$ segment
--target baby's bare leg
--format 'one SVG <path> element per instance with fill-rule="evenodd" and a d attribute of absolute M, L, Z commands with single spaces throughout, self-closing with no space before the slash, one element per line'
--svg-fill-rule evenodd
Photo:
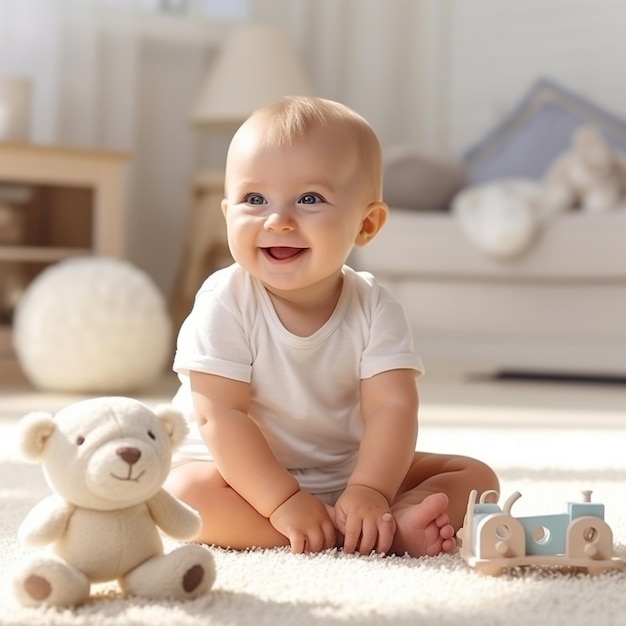
<path fill-rule="evenodd" d="M 497 477 L 491 469 L 480 461 L 466 457 L 420 453 L 416 453 L 412 464 L 391 508 L 397 523 L 397 530 L 391 551 L 399 555 L 407 552 L 413 556 L 432 555 L 451 550 L 455 545 L 454 534 L 462 525 L 469 493 L 474 488 L 480 492 L 491 489 L 499 490 Z"/>
<path fill-rule="evenodd" d="M 288 539 L 276 530 L 267 519 L 260 514 L 245 500 L 227 484 L 211 462 L 195 461 L 180 466 L 172 471 L 165 484 L 165 488 L 171 493 L 197 510 L 202 518 L 203 525 L 195 541 L 239 550 L 253 547 L 268 548 L 290 545 Z"/>

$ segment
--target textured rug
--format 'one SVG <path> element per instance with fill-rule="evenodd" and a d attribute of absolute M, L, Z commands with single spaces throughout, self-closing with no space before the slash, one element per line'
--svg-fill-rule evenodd
<path fill-rule="evenodd" d="M 28 553 L 16 541 L 16 528 L 33 504 L 49 493 L 38 466 L 23 463 L 17 456 L 13 439 L 15 419 L 0 412 L 0 562 L 3 566 L 0 593 L 0 625 L 127 626 L 149 624 L 155 626 L 208 626 L 261 625 L 336 626 L 345 624 L 378 625 L 453 625 L 465 623 L 555 626 L 626 625 L 626 573 L 615 572 L 593 577 L 580 573 L 519 569 L 499 577 L 484 576 L 467 567 L 457 551 L 447 555 L 422 559 L 349 556 L 335 550 L 312 556 L 294 555 L 285 550 L 256 550 L 240 553 L 212 548 L 218 570 L 214 591 L 205 598 L 187 602 L 156 602 L 121 596 L 115 584 L 94 587 L 91 601 L 76 609 L 23 609 L 13 601 L 8 581 L 12 567 Z M 564 512 L 567 500 L 577 500 L 581 489 L 593 489 L 593 500 L 606 504 L 606 519 L 614 531 L 617 554 L 626 559 L 626 528 L 624 431 L 617 429 L 577 429 L 564 433 L 562 429 L 453 428 L 429 426 L 423 429 L 422 440 L 429 448 L 478 454 L 492 463 L 501 474 L 503 499 L 516 489 L 524 495 L 514 508 L 516 515 Z M 166 540 L 166 550 L 176 544 Z"/>

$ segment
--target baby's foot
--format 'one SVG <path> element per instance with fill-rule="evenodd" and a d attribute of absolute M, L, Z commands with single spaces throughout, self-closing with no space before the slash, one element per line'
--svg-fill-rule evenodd
<path fill-rule="evenodd" d="M 393 511 L 397 526 L 397 529 L 391 552 L 400 555 L 407 553 L 413 557 L 426 556 L 432 556 L 452 550 L 456 544 L 454 537 L 454 529 L 450 524 L 447 512 L 448 498 L 444 493 L 436 493 L 426 497 L 421 503 L 400 508 Z"/>

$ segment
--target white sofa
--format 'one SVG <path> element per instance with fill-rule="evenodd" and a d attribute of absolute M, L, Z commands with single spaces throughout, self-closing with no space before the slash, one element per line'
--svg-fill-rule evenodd
<path fill-rule="evenodd" d="M 414 331 L 417 346 L 428 367 L 429 362 L 447 363 L 471 372 L 507 371 L 537 374 L 626 377 L 626 209 L 599 215 L 576 212 L 567 213 L 546 222 L 533 246 L 517 259 L 500 260 L 475 247 L 466 237 L 454 216 L 448 212 L 415 212 L 392 209 L 389 222 L 370 246 L 359 250 L 351 261 L 356 267 L 371 271 L 396 294 L 405 307 Z"/>

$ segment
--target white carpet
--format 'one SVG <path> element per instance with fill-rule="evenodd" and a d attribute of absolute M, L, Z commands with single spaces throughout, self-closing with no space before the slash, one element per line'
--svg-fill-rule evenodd
<path fill-rule="evenodd" d="M 15 417 L 0 410 L 0 554 L 3 580 L 0 595 L 0 625 L 127 626 L 149 624 L 157 626 L 204 626 L 265 625 L 329 626 L 348 624 L 374 626 L 381 624 L 416 625 L 494 624 L 551 626 L 626 625 L 626 573 L 605 574 L 598 577 L 534 571 L 517 572 L 497 578 L 485 577 L 469 569 L 457 553 L 433 558 L 415 559 L 346 556 L 336 550 L 312 556 L 293 555 L 284 550 L 238 553 L 213 549 L 219 575 L 213 592 L 206 598 L 185 603 L 153 602 L 120 596 L 114 585 L 97 587 L 91 602 L 74 610 L 21 609 L 12 599 L 7 580 L 12 566 L 27 553 L 15 541 L 16 528 L 30 507 L 48 492 L 39 467 L 22 463 L 16 455 L 12 439 Z M 421 444 L 429 449 L 474 454 L 491 462 L 500 471 L 504 497 L 514 490 L 522 491 L 523 497 L 514 507 L 514 514 L 562 513 L 567 500 L 577 500 L 580 489 L 594 489 L 593 499 L 606 504 L 606 518 L 614 532 L 618 553 L 626 559 L 626 527 L 624 430 L 605 426 L 610 415 L 602 413 L 604 428 L 521 428 L 435 426 L 446 421 L 444 408 L 425 405 Z M 535 408 L 530 415 L 517 414 L 519 424 L 527 420 L 541 423 L 541 415 Z M 589 411 L 588 424 L 595 418 Z"/>

